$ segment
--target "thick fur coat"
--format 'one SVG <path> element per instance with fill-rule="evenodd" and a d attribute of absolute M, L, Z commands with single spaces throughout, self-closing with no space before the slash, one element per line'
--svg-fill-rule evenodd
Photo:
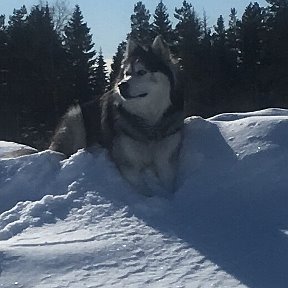
<path fill-rule="evenodd" d="M 54 136 L 50 149 L 64 153 L 68 156 L 74 153 L 79 149 L 88 147 L 97 143 L 108 149 L 110 154 L 123 176 L 133 185 L 146 194 L 150 193 L 143 176 L 147 170 L 155 176 L 166 190 L 173 190 L 175 181 L 178 155 L 181 144 L 183 122 L 184 124 L 183 101 L 179 86 L 177 66 L 171 57 L 169 49 L 160 37 L 156 37 L 151 47 L 143 48 L 132 41 L 128 42 L 125 56 L 119 76 L 114 88 L 98 99 L 80 106 L 72 107 L 63 118 Z"/>

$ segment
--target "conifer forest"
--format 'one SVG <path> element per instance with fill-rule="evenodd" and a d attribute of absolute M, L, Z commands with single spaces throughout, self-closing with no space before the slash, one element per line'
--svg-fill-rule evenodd
<path fill-rule="evenodd" d="M 101 95 L 112 87 L 119 72 L 128 36 L 143 45 L 151 44 L 156 35 L 161 35 L 168 44 L 175 58 L 179 59 L 182 68 L 183 88 L 186 116 L 197 115 L 208 117 L 222 112 L 251 111 L 271 107 L 288 108 L 288 0 L 266 0 L 267 4 L 264 8 L 256 2 L 250 3 L 242 15 L 238 15 L 236 9 L 231 7 L 229 19 L 224 19 L 221 14 L 215 24 L 209 27 L 206 14 L 195 10 L 192 3 L 183 0 L 182 6 L 174 9 L 174 15 L 169 15 L 164 1 L 160 1 L 152 13 L 145 7 L 145 3 L 141 1 L 134 4 L 134 13 L 126 16 L 131 19 L 131 30 L 127 32 L 127 38 L 120 42 L 109 70 L 105 61 L 105 50 L 95 51 L 91 32 L 79 5 L 75 6 L 71 13 L 59 0 L 53 5 L 35 5 L 29 12 L 25 6 L 15 8 L 12 15 L 0 15 L 0 140 L 19 142 L 41 149 L 46 148 L 59 120 L 68 107 L 76 103 L 83 103 Z"/>

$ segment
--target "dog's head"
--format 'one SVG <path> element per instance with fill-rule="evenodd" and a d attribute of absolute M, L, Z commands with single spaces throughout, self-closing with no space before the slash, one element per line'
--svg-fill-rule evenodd
<path fill-rule="evenodd" d="M 157 36 L 151 46 L 147 49 L 137 44 L 131 40 L 128 41 L 125 56 L 119 78 L 115 88 L 120 96 L 120 101 L 125 109 L 132 113 L 140 116 L 152 122 L 157 121 L 170 106 L 173 105 L 173 95 L 176 83 L 176 65 L 171 56 L 169 48 L 159 35 Z"/>

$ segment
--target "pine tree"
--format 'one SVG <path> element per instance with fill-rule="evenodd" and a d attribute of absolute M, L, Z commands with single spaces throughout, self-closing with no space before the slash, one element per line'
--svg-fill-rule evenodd
<path fill-rule="evenodd" d="M 229 16 L 229 20 L 227 32 L 227 45 L 230 52 L 230 60 L 234 65 L 234 69 L 237 69 L 238 65 L 240 61 L 239 56 L 240 51 L 239 42 L 240 26 L 240 22 L 237 17 L 237 12 L 235 8 L 232 8 Z"/>
<path fill-rule="evenodd" d="M 266 70 L 262 76 L 265 82 L 270 84 L 271 95 L 273 95 L 273 102 L 275 106 L 288 107 L 287 85 L 288 81 L 288 69 L 287 71 L 288 63 L 288 23 L 288 0 L 266 0 L 270 5 L 267 10 L 266 31 L 263 45 L 265 58 L 263 62 L 266 64 Z"/>
<path fill-rule="evenodd" d="M 208 22 L 206 13 L 205 10 L 203 14 L 202 27 L 202 34 L 200 42 L 202 56 L 201 54 L 201 59 L 203 59 L 203 64 L 201 72 L 202 74 L 206 74 L 207 78 L 208 78 L 211 73 L 211 65 L 209 65 L 209 63 L 211 64 L 211 60 L 212 54 L 211 56 L 212 40 L 211 30 L 208 26 Z"/>
<path fill-rule="evenodd" d="M 175 27 L 175 33 L 177 41 L 176 43 L 175 52 L 179 57 L 181 66 L 183 67 L 183 75 L 185 79 L 185 105 L 187 110 L 191 113 L 196 113 L 199 107 L 198 104 L 200 102 L 198 98 L 199 94 L 195 91 L 202 89 L 201 78 L 202 74 L 198 72 L 202 69 L 202 60 L 201 56 L 202 52 L 201 44 L 200 40 L 202 35 L 201 26 L 201 22 L 196 13 L 192 5 L 187 2 L 188 1 L 183 1 L 181 9 L 175 8 L 175 12 L 174 16 L 178 21 Z M 195 93 L 191 93 L 192 89 Z"/>
<path fill-rule="evenodd" d="M 229 110 L 233 109 L 235 100 L 234 94 L 232 89 L 236 83 L 237 57 L 237 53 L 232 46 L 232 41 L 230 44 L 229 34 L 228 32 L 230 27 L 226 30 L 224 23 L 224 19 L 221 14 L 217 21 L 217 24 L 214 28 L 215 32 L 213 35 L 213 52 L 214 77 L 215 81 L 214 85 L 215 89 L 215 93 L 217 96 L 214 101 L 218 106 L 218 110 L 216 113 L 223 111 L 222 109 Z"/>
<path fill-rule="evenodd" d="M 4 96 L 4 88 L 5 84 L 7 81 L 7 79 L 6 79 L 8 71 L 7 72 L 8 66 L 8 52 L 7 41 L 8 43 L 7 31 L 5 27 L 5 17 L 4 15 L 0 15 L 0 93 L 0 98 L 3 94 Z M 3 103 L 3 101 L 0 102 Z"/>
<path fill-rule="evenodd" d="M 26 50 L 26 42 L 30 40 L 29 39 L 27 34 L 26 24 L 27 26 L 27 10 L 25 6 L 24 5 L 19 9 L 14 9 L 13 14 L 13 15 L 9 17 L 7 32 L 9 36 L 9 43 L 11 54 L 18 55 L 17 59 L 22 58 L 22 55 L 26 53 L 25 48 Z M 23 47 L 21 50 L 20 48 L 22 43 Z"/>
<path fill-rule="evenodd" d="M 5 20 L 5 15 L 4 14 L 0 14 L 0 30 L 4 30 Z"/>
<path fill-rule="evenodd" d="M 217 25 L 214 26 L 214 30 L 215 32 L 213 35 L 213 44 L 215 65 L 217 70 L 217 75 L 219 79 L 217 80 L 225 81 L 225 73 L 228 73 L 227 60 L 227 44 L 226 31 L 224 23 L 224 19 L 222 15 L 220 15 L 220 16 L 217 20 Z"/>
<path fill-rule="evenodd" d="M 152 42 L 152 29 L 151 25 L 149 21 L 151 16 L 149 12 L 145 7 L 141 0 L 134 5 L 134 14 L 132 14 L 130 18 L 131 22 L 131 31 L 129 35 L 130 38 L 134 40 L 138 43 L 146 46 L 151 44 Z"/>
<path fill-rule="evenodd" d="M 7 55 L 8 50 L 7 47 L 7 43 L 8 39 L 7 30 L 5 26 L 5 15 L 0 15 L 0 60 L 4 60 L 6 57 L 6 60 L 8 56 Z M 2 66 L 3 68 L 3 65 L 1 65 L 3 62 L 1 61 L 0 62 L 0 71 Z M 0 80 L 1 82 L 1 77 Z M 5 56 L 4 55 L 5 53 Z"/>
<path fill-rule="evenodd" d="M 19 114 L 22 109 L 22 99 L 28 94 L 29 84 L 27 80 L 30 71 L 28 70 L 30 66 L 28 62 L 28 54 L 30 48 L 28 44 L 30 42 L 29 35 L 27 29 L 27 10 L 24 5 L 19 9 L 14 9 L 13 14 L 9 17 L 7 30 L 8 36 L 9 60 L 9 79 L 8 86 L 10 91 L 9 100 L 9 105 L 15 104 L 15 111 L 13 111 L 16 119 L 18 120 L 20 116 Z M 15 127 L 18 133 L 18 128 Z"/>
<path fill-rule="evenodd" d="M 14 9 L 13 14 L 13 15 L 9 17 L 9 21 L 8 23 L 10 27 L 14 27 L 15 28 L 23 23 L 24 20 L 27 15 L 27 10 L 25 5 L 24 5 L 19 9 Z"/>
<path fill-rule="evenodd" d="M 82 103 L 91 99 L 93 94 L 93 84 L 91 81 L 94 71 L 95 58 L 96 52 L 92 49 L 94 45 L 92 42 L 92 36 L 90 33 L 90 28 L 87 27 L 87 23 L 84 23 L 82 13 L 79 6 L 77 4 L 71 18 L 64 30 L 64 46 L 66 50 L 69 61 L 69 72 L 68 70 L 70 85 L 74 88 L 71 92 L 73 100 Z"/>
<path fill-rule="evenodd" d="M 218 42 L 219 44 L 224 46 L 226 39 L 226 32 L 224 23 L 224 19 L 222 15 L 220 15 L 220 16 L 217 20 L 217 25 L 214 26 L 215 33 L 214 34 L 214 40 Z"/>
<path fill-rule="evenodd" d="M 27 65 L 24 71 L 28 87 L 26 87 L 25 97 L 22 97 L 24 112 L 22 115 L 22 131 L 29 136 L 26 140 L 34 146 L 43 148 L 44 143 L 46 144 L 50 136 L 47 133 L 48 130 L 53 129 L 56 124 L 56 118 L 63 110 L 61 103 L 63 96 L 61 92 L 60 86 L 62 82 L 63 67 L 66 66 L 64 50 L 62 46 L 59 36 L 55 30 L 49 6 L 41 7 L 37 5 L 33 7 L 30 13 L 27 17 L 27 33 L 29 41 L 26 43 L 28 52 L 26 56 Z M 51 113 L 56 116 L 51 118 Z M 30 131 L 34 131 L 32 134 Z"/>
<path fill-rule="evenodd" d="M 99 54 L 96 61 L 95 76 L 95 80 L 94 78 L 95 83 L 94 88 L 94 94 L 98 96 L 99 96 L 103 95 L 106 91 L 108 86 L 108 78 L 107 73 L 108 75 L 106 63 L 103 56 L 102 49 L 100 48 Z"/>
<path fill-rule="evenodd" d="M 287 30 L 288 22 L 288 0 L 266 0 L 270 5 L 268 8 L 267 19 L 268 17 L 266 30 L 268 30 L 268 35 L 270 43 L 270 47 L 267 49 L 270 49 L 272 53 L 274 58 L 273 62 L 278 61 L 283 64 L 283 68 L 287 71 L 286 67 L 288 63 L 288 54 L 287 50 L 288 42 L 288 28 Z"/>
<path fill-rule="evenodd" d="M 201 26 L 202 30 L 202 35 L 200 40 L 201 52 L 202 54 L 200 58 L 202 59 L 202 68 L 201 72 L 207 75 L 208 77 L 211 73 L 211 68 L 212 46 L 212 34 L 211 29 L 208 25 L 208 21 L 207 16 L 205 11 L 204 10 L 202 24 Z"/>
<path fill-rule="evenodd" d="M 264 103 L 263 99 L 260 98 L 259 88 L 261 79 L 260 78 L 260 74 L 262 63 L 262 59 L 263 55 L 262 50 L 262 36 L 263 24 L 264 18 L 262 9 L 256 1 L 254 4 L 250 3 L 245 10 L 242 18 L 239 41 L 240 45 L 240 66 L 242 74 L 241 81 L 243 86 L 247 87 L 247 94 L 246 99 L 250 104 L 251 109 L 259 109 Z"/>
<path fill-rule="evenodd" d="M 20 127 L 20 114 L 22 110 L 22 98 L 24 97 L 29 86 L 27 79 L 28 74 L 25 68 L 28 67 L 26 54 L 27 56 L 28 49 L 26 44 L 29 39 L 27 32 L 27 11 L 24 5 L 19 9 L 14 9 L 13 13 L 9 18 L 6 30 L 7 34 L 7 38 L 6 63 L 9 71 L 7 77 L 8 77 L 7 85 L 5 88 L 5 105 L 3 105 L 5 110 L 4 115 L 6 126 L 6 134 L 9 139 L 14 139 L 14 141 L 19 141 Z M 13 119 L 11 119 L 11 115 L 13 115 Z"/>
<path fill-rule="evenodd" d="M 9 48 L 8 58 L 9 56 L 9 76 L 8 81 L 9 101 L 11 109 L 10 113 L 16 117 L 19 121 L 20 125 L 14 129 L 15 133 L 21 136 L 20 132 L 23 132 L 24 127 L 38 127 L 35 132 L 37 132 L 41 122 L 49 125 L 46 130 L 50 129 L 54 125 L 55 117 L 51 118 L 51 113 L 55 113 L 57 91 L 59 85 L 58 80 L 61 73 L 59 69 L 59 59 L 63 59 L 61 42 L 57 34 L 53 28 L 52 18 L 50 14 L 48 6 L 44 7 L 34 6 L 28 15 L 25 5 L 18 10 L 15 10 L 9 20 L 7 30 L 8 38 L 7 45 Z M 40 139 L 41 137 L 35 133 L 35 137 L 22 139 L 13 138 L 31 145 L 35 145 L 34 141 L 36 136 Z"/>
<path fill-rule="evenodd" d="M 208 39 L 210 43 L 211 34 L 211 30 L 208 26 L 208 21 L 206 12 L 204 10 L 203 14 L 202 29 L 202 35 L 203 33 L 202 39 L 204 39 L 204 41 Z"/>
<path fill-rule="evenodd" d="M 175 38 L 174 35 L 171 22 L 169 19 L 169 14 L 167 13 L 167 9 L 162 0 L 160 0 L 160 1 L 155 10 L 155 12 L 153 16 L 154 20 L 152 24 L 152 34 L 154 39 L 157 35 L 161 35 L 166 42 L 171 45 L 173 44 Z"/>
<path fill-rule="evenodd" d="M 272 11 L 276 12 L 283 9 L 288 9 L 288 1 L 286 0 L 266 0 L 266 2 L 267 2 L 271 5 L 270 8 Z"/>
<path fill-rule="evenodd" d="M 228 26 L 229 24 L 229 29 L 234 30 L 234 32 L 237 28 L 238 21 L 237 16 L 237 10 L 235 8 L 231 8 L 229 17 L 229 21 Z"/>
<path fill-rule="evenodd" d="M 212 40 L 211 29 L 208 25 L 207 15 L 204 11 L 201 29 L 200 47 L 195 56 L 199 59 L 197 67 L 197 71 L 194 72 L 198 74 L 197 79 L 197 85 L 194 86 L 199 88 L 198 92 L 201 96 L 200 98 L 198 95 L 197 103 L 192 103 L 192 110 L 195 115 L 200 110 L 206 116 L 207 111 L 203 111 L 203 105 L 211 107 L 211 98 L 210 96 L 215 94 L 215 68 L 213 64 L 214 58 L 212 46 L 213 42 Z"/>
<path fill-rule="evenodd" d="M 126 49 L 126 42 L 123 41 L 118 45 L 116 54 L 113 57 L 113 63 L 111 64 L 110 83 L 109 87 L 110 87 L 111 90 L 115 84 L 115 83 L 120 72 L 122 60 L 123 60 L 125 51 Z"/>
<path fill-rule="evenodd" d="M 175 27 L 175 34 L 177 38 L 177 44 L 176 49 L 177 53 L 180 57 L 184 70 L 191 76 L 196 72 L 201 61 L 198 56 L 200 49 L 201 27 L 201 22 L 191 4 L 184 0 L 180 9 L 175 8 L 175 12 L 174 16 L 178 21 Z M 197 77 L 196 75 L 193 76 Z"/>
<path fill-rule="evenodd" d="M 247 7 L 242 17 L 241 30 L 241 58 L 242 64 L 246 70 L 249 69 L 254 75 L 256 66 L 261 63 L 261 32 L 263 25 L 263 20 L 262 9 L 256 1 L 254 4 L 250 3 Z"/>
<path fill-rule="evenodd" d="M 5 26 L 5 17 L 4 15 L 0 15 L 0 99 L 1 103 L 0 112 L 0 123 L 10 123 L 6 121 L 8 120 L 7 113 L 8 108 L 7 106 L 8 98 L 8 77 L 9 69 L 8 71 L 9 56 L 8 39 L 7 30 Z M 0 137 L 1 139 L 5 139 L 6 135 L 9 133 L 7 127 L 8 125 L 4 124 L 6 125 L 0 125 Z"/>

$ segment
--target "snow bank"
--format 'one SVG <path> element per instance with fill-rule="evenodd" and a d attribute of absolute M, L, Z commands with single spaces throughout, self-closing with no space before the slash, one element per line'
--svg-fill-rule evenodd
<path fill-rule="evenodd" d="M 0 216 L 0 240 L 6 239 L 18 233 L 22 232 L 26 227 L 37 226 L 54 221 L 65 211 L 69 212 L 72 207 L 79 206 L 85 193 L 91 188 L 91 192 L 98 188 L 108 193 L 116 189 L 120 189 L 129 191 L 128 185 L 121 177 L 118 171 L 108 158 L 107 153 L 102 150 L 93 154 L 82 150 L 65 161 L 62 154 L 50 151 L 46 151 L 32 155 L 19 157 L 12 159 L 5 159 L 0 161 L 0 180 L 1 194 L 0 211 L 4 212 Z"/>
<path fill-rule="evenodd" d="M 0 158 L 9 158 L 9 155 L 12 151 L 20 156 L 28 151 L 31 153 L 33 152 L 37 152 L 37 150 L 28 146 L 16 143 L 3 141 L 0 141 Z"/>
<path fill-rule="evenodd" d="M 148 198 L 138 194 L 124 181 L 104 150 L 80 151 L 67 160 L 59 153 L 47 151 L 27 156 L 0 160 L 0 232 L 0 287 L 104 287 L 260 287 L 287 288 L 288 242 L 288 187 L 287 174 L 288 152 L 288 110 L 278 109 L 269 109 L 250 113 L 221 114 L 206 120 L 199 117 L 186 118 L 183 146 L 181 150 L 177 190 L 172 197 L 157 197 Z M 1 142 L 0 152 L 13 151 L 13 144 Z"/>

